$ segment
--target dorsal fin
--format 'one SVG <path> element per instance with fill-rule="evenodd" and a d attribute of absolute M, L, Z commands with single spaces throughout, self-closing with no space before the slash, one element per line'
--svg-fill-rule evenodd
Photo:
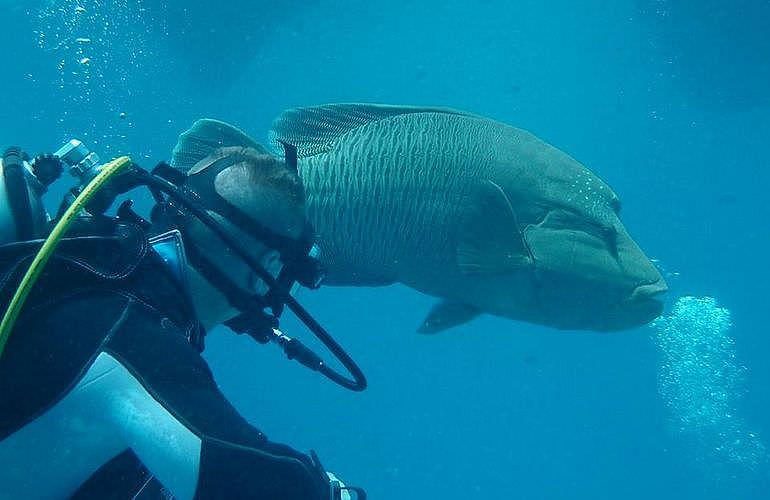
<path fill-rule="evenodd" d="M 200 161 L 222 147 L 239 146 L 253 149 L 263 154 L 268 154 L 267 150 L 238 128 L 222 121 L 211 119 L 199 119 L 188 130 L 181 134 L 173 151 L 171 163 L 172 166 L 183 171 L 187 171 Z"/>
<path fill-rule="evenodd" d="M 435 113 L 469 116 L 473 115 L 447 108 L 355 103 L 342 103 L 290 109 L 285 111 L 274 120 L 269 136 L 269 144 L 277 151 L 281 151 L 280 143 L 288 143 L 296 146 L 299 158 L 311 156 L 330 150 L 341 136 L 357 128 L 373 122 L 404 114 Z"/>

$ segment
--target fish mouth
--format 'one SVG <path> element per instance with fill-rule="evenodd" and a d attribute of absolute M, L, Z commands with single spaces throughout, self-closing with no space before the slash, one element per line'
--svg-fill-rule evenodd
<path fill-rule="evenodd" d="M 632 290 L 631 294 L 621 301 L 607 318 L 600 331 L 620 331 L 643 326 L 649 323 L 661 315 L 663 311 L 663 302 L 660 296 L 666 292 L 668 288 L 664 280 L 659 280 L 643 284 L 638 286 Z"/>
<path fill-rule="evenodd" d="M 658 317 L 663 311 L 663 302 L 661 296 L 668 291 L 668 286 L 662 278 L 654 282 L 641 285 L 636 287 L 631 294 L 626 304 L 626 307 L 633 309 L 642 322 L 646 323 Z"/>
<path fill-rule="evenodd" d="M 662 278 L 657 281 L 639 286 L 634 289 L 630 297 L 630 302 L 641 302 L 650 300 L 660 302 L 659 296 L 667 292 L 668 290 L 668 286 Z"/>

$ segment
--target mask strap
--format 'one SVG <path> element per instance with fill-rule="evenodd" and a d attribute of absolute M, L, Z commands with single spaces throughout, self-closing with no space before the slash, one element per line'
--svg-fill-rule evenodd
<path fill-rule="evenodd" d="M 185 249 L 188 260 L 207 282 L 225 296 L 229 305 L 241 313 L 223 323 L 236 334 L 247 334 L 260 343 L 268 343 L 271 339 L 270 335 L 273 329 L 278 327 L 278 320 L 275 306 L 271 305 L 267 299 L 255 294 L 249 294 L 242 289 L 206 256 L 198 246 L 194 244 L 192 238 L 185 238 Z M 184 226 L 183 220 L 189 217 L 168 203 L 160 203 L 153 210 L 153 224 L 171 227 L 179 227 Z M 274 311 L 273 316 L 264 311 L 269 306 Z"/>
<path fill-rule="evenodd" d="M 298 174 L 298 151 L 296 146 L 283 141 L 277 141 L 281 144 L 284 149 L 284 160 L 288 168 L 294 172 L 294 173 Z"/>
<path fill-rule="evenodd" d="M 290 359 L 294 359 L 311 369 L 319 372 L 342 387 L 356 391 L 363 391 L 367 385 L 366 377 L 356 363 L 323 327 L 290 295 L 285 295 L 285 304 L 294 314 L 343 365 L 351 377 L 347 377 L 329 366 L 317 355 L 296 339 L 289 338 L 279 331 L 271 328 L 266 329 L 260 324 L 260 339 L 263 332 L 270 330 L 267 337 L 279 344 Z M 139 170 L 136 174 L 140 183 L 150 188 L 164 192 L 184 209 L 184 213 L 189 213 L 205 225 L 233 251 L 260 278 L 272 289 L 278 286 L 277 280 L 265 270 L 237 239 L 221 226 L 199 203 L 198 196 L 173 184 L 164 178 Z M 254 314 L 254 308 L 243 311 L 243 315 Z M 252 328 L 242 332 L 254 336 Z"/>
<path fill-rule="evenodd" d="M 233 155 L 222 158 L 219 158 L 186 178 L 183 187 L 193 193 L 201 200 L 205 201 L 206 206 L 224 217 L 238 228 L 276 250 L 288 258 L 301 251 L 308 251 L 312 245 L 312 232 L 306 227 L 301 238 L 301 245 L 295 240 L 277 233 L 266 226 L 256 221 L 242 210 L 229 202 L 216 191 L 215 186 L 216 177 L 219 173 L 232 166 L 244 160 L 243 156 Z M 299 246 L 307 246 L 307 249 L 300 249 Z M 152 172 L 162 174 L 162 170 Z"/>
<path fill-rule="evenodd" d="M 205 256 L 202 250 L 194 242 L 194 238 L 185 238 L 184 243 L 186 255 L 193 266 L 211 285 L 219 290 L 225 297 L 230 306 L 238 310 L 248 310 L 257 307 L 266 308 L 266 302 L 257 295 L 246 292 L 221 270 L 212 260 Z M 184 220 L 189 217 L 167 203 L 159 204 L 153 211 L 153 222 L 157 224 L 163 222 L 172 227 L 185 227 Z"/>
<path fill-rule="evenodd" d="M 216 159 L 190 176 L 186 176 L 163 162 L 155 168 L 152 173 L 168 180 L 201 203 L 222 216 L 239 229 L 280 253 L 284 266 L 278 280 L 289 290 L 295 280 L 305 287 L 314 289 L 319 287 L 324 277 L 324 272 L 317 260 L 308 255 L 312 247 L 314 230 L 310 222 L 306 223 L 301 237 L 297 240 L 278 234 L 255 220 L 243 211 L 229 202 L 216 192 L 214 185 L 216 176 L 222 171 L 241 161 L 238 155 Z"/>

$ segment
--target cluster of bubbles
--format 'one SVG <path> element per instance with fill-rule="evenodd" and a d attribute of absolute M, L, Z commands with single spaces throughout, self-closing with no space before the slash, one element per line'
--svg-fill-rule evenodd
<path fill-rule="evenodd" d="M 723 464 L 728 466 L 728 470 L 747 469 L 752 471 L 768 463 L 767 450 L 757 434 L 749 430 L 746 421 L 737 414 L 744 389 L 745 368 L 737 362 L 735 344 L 729 333 L 732 324 L 729 310 L 717 306 L 713 298 L 682 297 L 677 302 L 672 313 L 653 322 L 655 339 L 663 358 L 659 374 L 659 390 L 670 411 L 674 431 L 688 438 L 694 444 L 698 460 L 706 464 Z"/>
<path fill-rule="evenodd" d="M 59 73 L 55 88 L 63 104 L 59 121 L 65 131 L 89 140 L 92 145 L 107 149 L 114 148 L 119 150 L 126 147 L 126 135 L 132 124 L 127 118 L 126 107 L 137 87 L 133 83 L 147 60 L 153 59 L 146 42 L 149 29 L 142 0 L 48 0 L 37 14 L 40 29 L 36 31 L 40 48 L 53 55 Z"/>

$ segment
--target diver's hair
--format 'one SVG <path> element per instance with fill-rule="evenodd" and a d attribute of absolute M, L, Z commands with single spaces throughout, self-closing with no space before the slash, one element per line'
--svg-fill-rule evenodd
<path fill-rule="evenodd" d="M 297 173 L 289 169 L 281 159 L 250 148 L 238 147 L 228 147 L 217 150 L 205 160 L 198 163 L 203 167 L 226 157 L 232 162 L 230 167 L 222 171 L 227 176 L 215 179 L 215 188 L 220 195 L 246 212 L 252 217 L 282 235 L 294 238 L 299 237 L 305 226 L 306 221 L 304 188 Z"/>

